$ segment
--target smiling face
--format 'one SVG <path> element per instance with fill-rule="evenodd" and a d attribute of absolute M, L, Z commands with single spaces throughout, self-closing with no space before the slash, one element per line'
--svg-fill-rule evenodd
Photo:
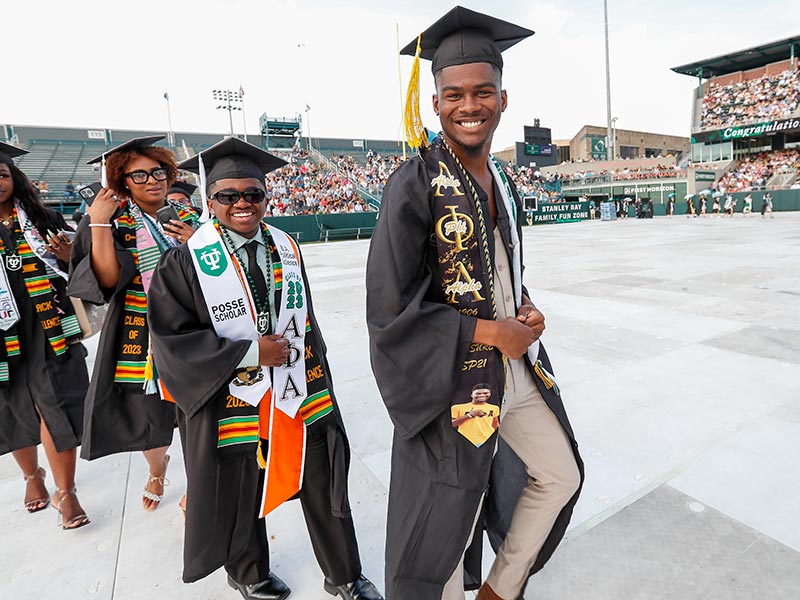
<path fill-rule="evenodd" d="M 222 225 L 246 237 L 250 238 L 258 232 L 260 221 L 264 217 L 266 206 L 265 200 L 253 205 L 241 196 L 231 205 L 226 205 L 213 198 L 209 199 L 209 206 L 211 211 Z M 223 179 L 214 183 L 209 190 L 209 197 L 222 190 L 230 190 L 241 192 L 256 189 L 265 190 L 263 182 L 254 178 L 245 178 L 241 179 Z"/>
<path fill-rule="evenodd" d="M 125 178 L 125 184 L 130 192 L 131 198 L 138 204 L 148 207 L 155 207 L 160 208 L 164 203 L 169 184 L 168 180 L 156 181 L 152 176 L 148 177 L 147 181 L 140 184 L 134 183 L 133 179 L 129 176 Z M 129 173 L 140 170 L 148 173 L 163 166 L 160 163 L 146 156 L 137 154 L 125 165 L 125 172 Z"/>
<path fill-rule="evenodd" d="M 456 153 L 472 157 L 480 156 L 484 152 L 488 153 L 494 132 L 507 105 L 506 92 L 501 89 L 501 78 L 499 70 L 488 63 L 472 63 L 445 67 L 435 75 L 437 93 L 433 97 L 433 109 L 439 116 L 444 136 Z"/>
<path fill-rule="evenodd" d="M 0 164 L 0 204 L 4 204 L 12 199 L 14 190 L 14 184 L 10 168 L 7 164 Z"/>
<path fill-rule="evenodd" d="M 491 396 L 491 391 L 487 388 L 480 388 L 472 391 L 471 396 L 473 403 L 480 404 L 487 402 Z"/>

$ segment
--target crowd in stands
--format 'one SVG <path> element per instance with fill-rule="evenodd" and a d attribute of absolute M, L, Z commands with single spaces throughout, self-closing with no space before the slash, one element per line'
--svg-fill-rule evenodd
<path fill-rule="evenodd" d="M 561 174 L 543 174 L 534 168 L 527 166 L 516 166 L 508 165 L 505 170 L 514 183 L 521 197 L 535 196 L 539 202 L 557 202 L 563 199 L 561 192 Z"/>
<path fill-rule="evenodd" d="M 776 75 L 767 75 L 746 81 L 720 86 L 711 82 L 703 101 L 701 120 L 701 128 L 720 128 L 772 119 L 789 117 L 796 112 L 800 103 L 800 76 L 796 70 L 786 70 Z"/>
<path fill-rule="evenodd" d="M 334 157 L 334 161 L 339 171 L 347 175 L 349 179 L 357 182 L 359 186 L 371 194 L 380 197 L 388 177 L 403 161 L 402 156 L 398 155 L 383 156 L 368 149 L 365 165 L 360 165 L 353 156 L 341 155 Z"/>
<path fill-rule="evenodd" d="M 604 169 L 595 171 L 591 169 L 577 172 L 565 177 L 569 177 L 573 183 L 578 183 L 582 184 L 600 182 L 629 180 L 650 179 L 659 179 L 679 177 L 686 177 L 686 171 L 676 166 L 658 165 L 655 167 L 647 168 L 641 167 L 634 169 L 625 168 L 619 169 Z"/>
<path fill-rule="evenodd" d="M 265 179 L 268 194 L 266 216 L 286 216 L 295 215 L 351 213 L 364 212 L 370 209 L 358 193 L 353 179 L 345 174 L 323 169 L 310 160 L 305 150 L 300 150 L 283 157 L 290 164 L 267 175 Z"/>
<path fill-rule="evenodd" d="M 789 172 L 794 171 L 800 175 L 800 149 L 784 149 L 768 152 L 764 152 L 743 158 L 735 167 L 716 182 L 718 189 L 723 193 L 728 192 L 749 191 L 763 188 L 772 176 L 779 172 Z"/>

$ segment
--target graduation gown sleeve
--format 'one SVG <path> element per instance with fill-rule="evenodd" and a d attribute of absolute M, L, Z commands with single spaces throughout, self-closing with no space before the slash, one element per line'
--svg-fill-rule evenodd
<path fill-rule="evenodd" d="M 437 263 L 436 239 L 432 237 L 431 191 L 422 161 L 416 158 L 403 164 L 389 179 L 384 190 L 380 213 L 370 246 L 366 272 L 367 316 L 372 367 L 380 391 L 398 435 L 405 439 L 411 438 L 444 411 L 448 411 L 474 332 L 476 319 L 462 315 L 446 304 L 432 277 Z"/>
<path fill-rule="evenodd" d="M 180 409 L 190 418 L 223 388 L 226 388 L 234 372 L 250 346 L 251 341 L 234 341 L 218 337 L 209 318 L 207 306 L 195 273 L 188 247 L 184 245 L 167 251 L 162 257 L 152 279 L 148 297 L 148 316 L 154 357 L 160 378 Z"/>
<path fill-rule="evenodd" d="M 122 247 L 117 240 L 119 233 L 115 230 L 113 234 L 117 258 L 120 266 L 120 276 L 115 289 L 105 289 L 101 288 L 91 265 L 92 231 L 89 225 L 90 219 L 81 219 L 74 239 L 70 259 L 70 275 L 68 291 L 68 295 L 99 305 L 107 303 L 115 296 L 126 289 L 136 275 L 136 268 L 134 258 L 130 251 Z"/>

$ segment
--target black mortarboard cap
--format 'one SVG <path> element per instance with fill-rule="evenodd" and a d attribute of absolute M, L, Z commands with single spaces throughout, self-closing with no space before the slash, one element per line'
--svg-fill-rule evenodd
<path fill-rule="evenodd" d="M 13 158 L 15 158 L 23 155 L 29 153 L 28 151 L 0 141 L 0 164 L 13 165 Z"/>
<path fill-rule="evenodd" d="M 176 193 L 180 193 L 185 194 L 189 198 L 190 198 L 198 186 L 187 182 L 181 181 L 175 181 L 169 189 L 168 194 Z"/>
<path fill-rule="evenodd" d="M 107 158 L 112 154 L 125 151 L 134 151 L 146 147 L 153 146 L 157 142 L 167 137 L 163 135 L 157 136 L 150 136 L 134 138 L 106 151 L 102 154 L 88 161 L 87 164 L 93 164 L 101 162 L 104 157 Z"/>
<path fill-rule="evenodd" d="M 501 52 L 535 33 L 531 30 L 497 18 L 470 10 L 457 5 L 422 33 L 420 41 L 421 50 L 420 58 L 432 61 L 432 71 L 435 73 L 448 66 L 485 62 L 495 65 L 502 71 L 503 63 Z M 415 56 L 418 39 L 414 40 L 401 50 L 401 54 Z"/>
<path fill-rule="evenodd" d="M 208 219 L 208 209 L 206 194 L 208 186 L 217 181 L 224 179 L 237 179 L 252 178 L 263 181 L 264 175 L 287 164 L 284 160 L 256 146 L 235 137 L 229 136 L 194 156 L 178 164 L 179 169 L 198 174 L 200 183 L 203 206 L 202 223 Z"/>
<path fill-rule="evenodd" d="M 179 169 L 200 174 L 200 157 L 202 156 L 206 186 L 222 179 L 228 179 L 255 178 L 263 181 L 264 175 L 287 164 L 284 160 L 256 146 L 235 137 L 229 136 L 194 156 L 178 164 Z"/>

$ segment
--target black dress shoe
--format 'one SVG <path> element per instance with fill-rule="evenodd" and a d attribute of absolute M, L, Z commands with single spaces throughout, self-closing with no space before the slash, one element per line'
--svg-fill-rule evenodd
<path fill-rule="evenodd" d="M 265 579 L 258 583 L 249 585 L 237 583 L 228 575 L 228 584 L 233 588 L 239 591 L 245 600 L 285 600 L 290 595 L 291 591 L 289 587 L 279 578 L 270 572 Z"/>
<path fill-rule="evenodd" d="M 383 596 L 379 593 L 375 586 L 364 576 L 360 574 L 359 578 L 352 582 L 337 586 L 325 579 L 324 584 L 325 591 L 331 595 L 338 596 L 344 600 L 384 600 Z"/>

